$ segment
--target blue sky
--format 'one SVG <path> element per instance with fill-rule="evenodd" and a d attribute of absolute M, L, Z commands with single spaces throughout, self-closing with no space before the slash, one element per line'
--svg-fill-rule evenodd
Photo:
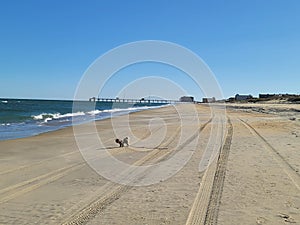
<path fill-rule="evenodd" d="M 140 1 L 103 1 L 73 1 L 69 0 L 31 1 L 0 0 L 0 97 L 21 98 L 72 99 L 77 86 L 84 73 L 91 63 L 106 52 L 120 45 L 141 40 L 162 40 L 176 43 L 189 49 L 201 57 L 214 73 L 226 98 L 237 93 L 257 95 L 259 93 L 300 93 L 300 13 L 300 0 L 255 0 L 169 1 L 164 0 Z M 172 69 L 149 65 L 137 67 L 116 75 L 118 82 L 111 82 L 105 90 L 101 90 L 102 97 L 115 97 L 128 83 L 145 76 L 162 76 L 182 86 L 188 94 L 194 95 L 198 100 L 204 95 L 189 78 L 184 79 Z M 171 98 L 177 99 L 181 93 L 165 88 Z M 136 97 L 145 95 L 137 90 L 135 93 L 128 91 L 125 97 Z M 153 84 L 149 83 L 147 92 L 152 95 L 156 95 Z"/>

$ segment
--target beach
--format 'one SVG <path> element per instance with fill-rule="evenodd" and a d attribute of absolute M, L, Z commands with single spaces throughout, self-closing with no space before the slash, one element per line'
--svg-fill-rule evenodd
<path fill-rule="evenodd" d="M 0 172 L 1 176 L 0 189 L 0 224 L 179 224 L 293 224 L 300 224 L 300 125 L 298 105 L 286 105 L 286 110 L 282 108 L 251 104 L 240 106 L 229 104 L 225 112 L 220 105 L 196 104 L 180 104 L 178 105 L 146 110 L 112 118 L 69 127 L 31 137 L 0 141 Z M 119 148 L 114 139 L 129 136 L 130 146 Z M 129 166 L 128 170 L 121 171 L 110 162 L 111 157 Z M 113 170 L 102 174 L 104 166 Z M 169 172 L 165 174 L 160 173 L 170 168 Z M 162 165 L 160 171 L 155 165 Z M 164 162 L 174 162 L 165 165 Z"/>

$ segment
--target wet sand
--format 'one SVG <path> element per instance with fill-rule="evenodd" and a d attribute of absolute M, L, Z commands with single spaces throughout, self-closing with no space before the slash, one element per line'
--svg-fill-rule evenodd
<path fill-rule="evenodd" d="M 297 110 L 292 116 L 296 118 L 291 120 L 291 114 L 252 110 L 234 107 L 227 109 L 226 124 L 217 119 L 219 110 L 212 114 L 208 105 L 194 105 L 185 104 L 178 106 L 179 111 L 171 107 L 167 107 L 135 113 L 114 119 L 113 125 L 110 120 L 96 121 L 96 131 L 91 123 L 75 127 L 80 131 L 78 139 L 91 148 L 85 150 L 90 154 L 82 156 L 78 148 L 72 127 L 32 137 L 0 142 L 0 224 L 222 224 L 300 224 L 300 123 Z M 135 169 L 125 175 L 135 174 L 127 185 L 119 184 L 98 174 L 86 161 L 87 157 L 94 162 L 105 163 L 106 149 L 110 156 L 129 165 L 140 166 L 155 165 L 173 158 L 178 153 L 191 157 L 183 168 L 170 177 L 146 186 L 135 186 L 151 176 L 155 177 L 157 171 L 151 167 L 140 173 L 135 173 Z M 205 159 L 210 140 L 217 142 L 212 148 L 219 147 L 218 156 L 209 158 L 209 167 L 204 171 L 199 171 L 199 163 Z M 120 149 L 114 141 L 117 131 L 118 136 L 129 136 L 131 146 Z M 95 132 L 105 146 L 100 147 L 92 140 Z M 196 106 L 197 117 L 192 113 Z M 129 125 L 132 133 L 127 133 Z"/>

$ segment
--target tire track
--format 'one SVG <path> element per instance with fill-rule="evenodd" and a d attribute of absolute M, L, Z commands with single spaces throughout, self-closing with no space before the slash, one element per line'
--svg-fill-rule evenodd
<path fill-rule="evenodd" d="M 0 191 L 0 196 L 2 195 L 4 197 L 0 197 L 0 205 L 15 198 L 32 191 L 43 186 L 55 181 L 67 175 L 72 172 L 77 170 L 80 169 L 86 165 L 86 161 L 79 163 L 75 163 L 70 165 L 50 172 L 33 178 L 2 189 Z M 112 155 L 117 155 L 122 153 L 121 150 L 120 151 L 112 153 Z M 97 158 L 93 158 L 93 160 L 97 160 Z"/>
<path fill-rule="evenodd" d="M 72 172 L 77 170 L 80 169 L 86 165 L 86 164 L 85 160 L 84 162 L 71 164 L 71 165 L 64 167 L 36 177 L 30 179 L 10 186 L 2 189 L 0 191 L 0 196 L 3 195 L 0 198 L 0 204 L 2 204 L 15 198 L 32 191 L 43 186 L 55 181 L 67 175 Z M 119 152 L 110 153 L 113 155 L 123 154 L 122 149 L 121 149 L 117 151 Z M 97 158 L 93 158 L 93 160 L 97 160 Z"/>
<path fill-rule="evenodd" d="M 248 123 L 245 121 L 239 118 L 239 119 L 242 123 L 261 143 L 264 148 L 267 149 L 270 154 L 273 158 L 287 175 L 295 186 L 300 190 L 300 175 L 295 168 L 293 168 L 283 156 L 270 144 L 268 142 L 257 130 Z"/>
<path fill-rule="evenodd" d="M 95 195 L 95 193 L 86 201 L 84 203 L 80 202 L 78 205 L 84 204 L 84 206 L 74 211 L 74 207 L 69 209 L 66 213 L 67 215 L 70 214 L 67 219 L 66 218 L 62 224 L 84 224 L 93 218 L 105 208 L 119 198 L 122 194 L 132 188 L 128 185 L 121 185 L 113 183 L 107 182 Z M 159 150 L 161 146 L 157 146 L 157 147 L 145 156 L 133 164 L 135 166 L 139 166 L 151 160 L 160 153 L 163 151 Z M 180 127 L 178 127 L 173 138 L 172 136 L 165 141 L 164 144 L 168 144 L 171 143 L 172 139 L 176 138 L 180 131 Z M 124 179 L 130 175 L 132 171 L 125 171 L 124 174 L 129 173 Z M 94 199 L 98 194 L 101 195 L 99 198 Z"/>
<path fill-rule="evenodd" d="M 32 167 L 37 166 L 49 161 L 54 160 L 68 156 L 78 153 L 81 153 L 78 151 L 73 151 L 69 152 L 52 157 L 38 161 L 39 162 L 36 162 L 24 165 L 11 169 L 3 171 L 0 171 L 0 175 L 4 175 L 10 173 L 15 172 L 20 170 L 29 169 Z M 104 144 L 109 143 L 113 140 L 114 140 L 114 138 L 110 138 L 109 140 L 104 143 Z M 88 134 L 90 134 L 89 132 Z"/>
<path fill-rule="evenodd" d="M 223 146 L 220 153 L 217 164 L 217 167 L 214 179 L 213 186 L 207 211 L 204 224 L 207 225 L 216 225 L 218 217 L 220 202 L 222 195 L 225 177 L 226 173 L 226 169 L 230 151 L 231 144 L 233 133 L 233 126 L 229 118 L 228 119 L 228 129 L 227 134 L 224 145 Z"/>
<path fill-rule="evenodd" d="M 5 171 L 1 171 L 0 174 L 1 175 L 2 175 L 14 172 L 20 170 L 27 169 L 34 166 L 42 164 L 48 161 L 54 160 L 60 158 L 70 155 L 77 153 L 77 151 L 73 151 L 75 152 L 70 152 L 56 156 L 46 159 L 33 163 L 24 165 L 22 166 L 11 169 Z"/>
<path fill-rule="evenodd" d="M 0 190 L 0 201 L 0 205 L 15 198 L 32 191 L 43 186 L 55 181 L 67 175 L 72 172 L 81 168 L 86 165 L 86 161 L 79 163 L 74 163 L 68 166 L 61 168 L 55 170 L 50 172 L 21 182 L 7 187 Z M 71 152 L 61 155 L 49 158 L 36 163 L 33 163 L 29 165 L 25 165 L 3 173 L 4 174 L 17 171 L 23 169 L 27 169 L 45 162 L 69 155 L 76 153 L 77 152 Z M 121 147 L 117 152 L 110 153 L 113 155 L 123 154 Z M 94 161 L 98 158 L 93 158 Z M 157 129 L 155 132 L 159 130 Z M 113 138 L 109 140 L 113 140 Z"/>
<path fill-rule="evenodd" d="M 230 149 L 231 141 L 233 133 L 232 125 L 230 120 L 228 119 L 229 124 L 227 130 L 225 141 L 220 147 L 219 152 L 219 156 L 214 158 L 213 160 L 202 176 L 201 183 L 188 217 L 185 225 L 213 224 L 209 220 L 215 221 L 217 217 L 219 204 L 219 199 L 221 198 L 223 187 L 224 177 L 225 179 L 226 166 Z"/>
<path fill-rule="evenodd" d="M 103 188 L 96 193 L 102 196 L 95 198 L 95 194 L 93 195 L 93 199 L 86 203 L 85 202 L 85 206 L 76 211 L 72 213 L 73 209 L 69 210 L 72 214 L 68 216 L 68 218 L 61 223 L 65 225 L 70 225 L 85 224 L 92 219 L 98 214 L 104 210 L 107 206 L 111 204 L 116 200 L 120 198 L 122 194 L 130 190 L 133 187 L 130 185 L 121 185 L 109 182 L 105 184 Z M 159 150 L 164 146 L 161 145 L 148 154 L 144 157 L 133 164 L 136 166 L 140 166 L 150 161 L 158 162 L 169 156 L 172 150 L 164 151 Z M 197 130 L 196 134 L 194 134 L 183 143 L 180 147 L 184 147 L 184 145 L 188 144 L 191 140 L 196 138 L 203 129 L 210 123 L 212 119 L 210 119 Z M 163 144 L 166 145 L 170 145 L 175 138 L 179 135 L 181 129 L 178 127 L 174 135 L 167 139 Z M 135 177 L 135 179 L 131 182 L 132 184 L 145 176 L 145 173 L 147 173 L 147 169 L 144 172 Z M 125 171 L 124 174 L 127 173 L 127 174 L 135 171 L 135 168 L 131 171 Z"/>
<path fill-rule="evenodd" d="M 19 196 L 32 191 L 42 186 L 50 183 L 55 181 L 68 174 L 71 172 L 83 167 L 85 163 L 81 163 L 79 164 L 75 164 L 62 168 L 29 180 L 20 183 L 1 190 L 1 194 L 5 194 L 6 195 L 1 198 L 0 199 L 0 204 L 2 204 Z M 9 193 L 13 191 L 15 191 L 13 193 L 9 194 Z"/>

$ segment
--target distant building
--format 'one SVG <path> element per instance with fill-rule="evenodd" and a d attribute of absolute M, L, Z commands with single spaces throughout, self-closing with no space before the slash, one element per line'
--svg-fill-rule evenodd
<path fill-rule="evenodd" d="M 190 96 L 183 96 L 181 97 L 180 97 L 179 101 L 182 102 L 194 102 L 194 97 Z"/>
<path fill-rule="evenodd" d="M 216 101 L 215 97 L 211 97 L 213 98 L 203 98 L 202 101 L 204 103 L 212 103 Z"/>
<path fill-rule="evenodd" d="M 275 97 L 275 94 L 259 94 L 259 98 L 271 98 Z"/>
<path fill-rule="evenodd" d="M 238 101 L 246 100 L 251 99 L 254 97 L 251 95 L 242 95 L 236 94 L 235 96 L 235 100 Z"/>

